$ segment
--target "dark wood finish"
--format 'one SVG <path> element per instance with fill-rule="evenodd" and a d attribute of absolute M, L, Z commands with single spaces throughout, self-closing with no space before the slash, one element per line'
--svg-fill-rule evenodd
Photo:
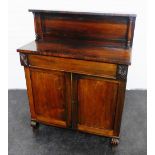
<path fill-rule="evenodd" d="M 96 133 L 94 134 L 109 136 L 109 137 L 114 136 L 119 137 L 120 125 L 123 108 L 124 102 L 124 95 L 125 86 L 123 81 L 110 80 L 108 79 L 90 76 L 75 74 L 73 74 L 73 97 L 74 111 L 76 115 L 74 118 L 77 125 L 76 126 L 79 130 L 91 133 Z"/>
<path fill-rule="evenodd" d="M 67 91 L 66 91 L 68 80 L 70 80 L 70 76 L 66 75 L 70 73 L 67 73 L 55 71 L 50 71 L 38 69 L 32 69 L 31 67 L 30 71 L 31 79 L 31 83 L 33 90 L 34 107 L 34 111 L 36 115 L 36 119 L 41 121 L 46 122 L 60 126 L 66 127 L 67 125 L 67 120 L 68 116 L 70 119 L 70 110 L 68 110 L 68 105 L 70 106 L 69 94 L 66 92 L 71 93 Z"/>
<path fill-rule="evenodd" d="M 55 40 L 55 38 L 71 40 L 70 39 L 78 40 L 86 41 L 84 40 L 90 41 L 91 44 L 96 44 L 115 47 L 124 47 L 128 48 L 132 46 L 133 32 L 132 34 L 134 27 L 135 15 L 128 15 L 106 14 L 84 13 L 80 13 L 53 11 L 52 12 L 48 11 L 28 10 L 33 12 L 34 16 L 35 26 L 35 31 L 40 40 Z"/>
<path fill-rule="evenodd" d="M 88 42 L 83 42 L 79 41 L 78 43 L 74 41 L 69 41 L 69 42 L 65 40 L 57 40 L 49 42 L 43 41 L 34 41 L 16 50 L 19 52 L 21 52 L 27 54 L 31 54 L 48 56 L 52 56 L 70 58 L 84 60 L 94 61 L 101 62 L 114 63 L 119 64 L 123 64 L 130 65 L 131 53 L 131 49 L 117 48 L 102 47 L 94 46 L 90 43 Z"/>
<path fill-rule="evenodd" d="M 29 67 L 24 67 L 25 73 L 26 82 L 27 88 L 27 92 L 29 101 L 29 105 L 30 109 L 31 117 L 32 120 L 36 120 L 36 115 L 35 111 L 34 102 L 33 93 L 31 80 L 30 69 Z"/>
<path fill-rule="evenodd" d="M 102 133 L 105 129 L 105 131 L 113 132 L 115 114 L 117 102 L 116 99 L 117 99 L 119 82 L 117 81 L 101 79 L 102 78 L 92 78 L 88 76 L 81 76 L 77 79 L 78 81 L 77 91 L 78 101 L 78 129 L 81 130 L 89 130 L 90 127 L 90 133 L 92 129 L 95 133 L 101 132 L 99 130 L 100 128 Z"/>
<path fill-rule="evenodd" d="M 27 90 L 31 115 L 31 127 L 36 128 L 38 123 L 42 123 L 65 128 L 69 128 L 85 132 L 103 136 L 111 137 L 111 144 L 116 146 L 119 142 L 120 129 L 125 96 L 128 66 L 130 63 L 135 21 L 136 17 L 135 15 L 123 14 L 109 14 L 87 13 L 50 11 L 40 10 L 30 10 L 34 15 L 34 20 L 36 40 L 16 50 L 20 53 L 21 66 L 24 66 L 27 86 Z"/>
<path fill-rule="evenodd" d="M 117 103 L 115 118 L 114 131 L 113 135 L 115 135 L 115 137 L 119 137 L 121 124 L 122 115 L 123 111 L 124 103 L 125 96 L 126 82 L 124 81 L 120 81 L 118 89 L 117 102 Z"/>

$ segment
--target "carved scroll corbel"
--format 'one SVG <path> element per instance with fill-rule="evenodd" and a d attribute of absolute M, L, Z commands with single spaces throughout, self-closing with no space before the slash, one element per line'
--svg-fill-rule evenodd
<path fill-rule="evenodd" d="M 119 64 L 117 67 L 117 79 L 122 80 L 126 80 L 127 79 L 128 67 L 129 66 L 125 65 Z"/>
<path fill-rule="evenodd" d="M 22 66 L 28 67 L 29 66 L 28 59 L 27 55 L 23 53 L 20 53 L 20 61 Z"/>

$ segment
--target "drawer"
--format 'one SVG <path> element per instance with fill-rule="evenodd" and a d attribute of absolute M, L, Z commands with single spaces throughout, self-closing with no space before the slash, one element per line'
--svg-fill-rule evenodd
<path fill-rule="evenodd" d="M 33 55 L 29 55 L 28 58 L 30 67 L 40 68 L 45 69 L 52 70 L 56 70 L 68 72 L 83 74 L 90 75 L 98 76 L 103 77 L 111 78 L 115 79 L 116 77 L 116 75 L 117 65 L 115 64 L 104 63 L 91 61 L 80 60 L 64 58 L 55 57 L 45 56 Z"/>

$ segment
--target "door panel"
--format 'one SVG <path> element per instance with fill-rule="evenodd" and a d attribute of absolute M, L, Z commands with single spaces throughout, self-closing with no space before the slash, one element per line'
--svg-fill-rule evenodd
<path fill-rule="evenodd" d="M 117 95 L 119 82 L 112 80 L 107 80 L 103 78 L 94 78 L 90 76 L 78 76 L 77 79 L 77 101 L 78 99 L 77 108 L 78 115 L 77 118 L 77 129 L 89 132 L 94 132 L 100 134 L 107 134 L 112 135 L 115 123 L 115 116 L 117 101 Z"/>
<path fill-rule="evenodd" d="M 70 115 L 70 109 L 69 111 L 70 105 L 70 100 L 67 99 L 70 95 L 67 87 L 71 86 L 66 84 L 71 81 L 70 80 L 70 75 L 67 73 L 54 71 L 50 71 L 38 69 L 31 69 L 31 79 L 33 91 L 34 107 L 37 119 L 38 120 L 56 125 L 65 127 L 69 121 Z"/>

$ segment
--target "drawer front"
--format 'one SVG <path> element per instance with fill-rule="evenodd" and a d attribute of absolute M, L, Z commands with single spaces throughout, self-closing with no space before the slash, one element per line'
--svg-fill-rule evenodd
<path fill-rule="evenodd" d="M 83 60 L 79 60 L 63 58 L 53 57 L 45 56 L 33 55 L 29 55 L 28 58 L 30 67 L 42 68 L 45 69 L 52 70 L 56 70 L 68 72 L 84 74 L 89 75 L 99 76 L 104 77 L 116 79 L 116 75 L 117 65 L 115 64 L 104 63 L 88 61 Z"/>

